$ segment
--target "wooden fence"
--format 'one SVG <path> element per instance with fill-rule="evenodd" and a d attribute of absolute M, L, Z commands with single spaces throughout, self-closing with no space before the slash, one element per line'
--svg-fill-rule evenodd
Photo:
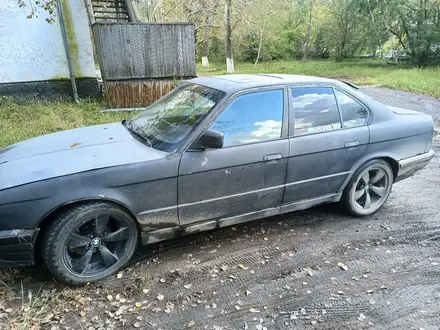
<path fill-rule="evenodd" d="M 98 22 L 93 24 L 92 29 L 99 60 L 100 67 L 106 93 L 110 106 L 122 108 L 148 105 L 170 91 L 181 80 L 196 77 L 195 43 L 194 28 L 192 24 L 186 23 L 118 23 Z"/>

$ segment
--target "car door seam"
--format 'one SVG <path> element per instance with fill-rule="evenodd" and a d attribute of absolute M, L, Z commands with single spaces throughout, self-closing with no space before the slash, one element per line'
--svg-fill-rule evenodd
<path fill-rule="evenodd" d="M 261 160 L 257 160 L 249 163 L 247 163 L 231 166 L 227 166 L 219 168 L 207 169 L 209 170 L 193 172 L 183 173 L 179 174 L 179 176 L 190 175 L 198 174 L 201 173 L 205 173 L 209 172 L 216 171 L 233 168 L 236 167 L 241 167 L 253 165 L 266 162 L 266 161 Z M 284 159 L 286 159 L 289 157 L 284 157 L 283 155 L 283 158 L 280 160 Z"/>
<path fill-rule="evenodd" d="M 310 182 L 316 181 L 333 177 L 346 175 L 352 172 L 348 171 L 346 172 L 342 172 L 325 176 L 318 177 L 299 181 L 294 182 L 270 187 L 254 190 L 236 194 L 232 194 L 227 196 L 223 196 L 210 199 L 207 199 L 195 202 L 180 204 L 179 203 L 178 207 L 185 207 L 193 205 L 207 203 L 220 200 L 236 197 L 242 196 L 248 194 L 256 193 L 283 188 L 294 185 Z"/>
<path fill-rule="evenodd" d="M 177 203 L 176 205 L 160 208 L 144 211 L 141 212 L 137 215 L 143 215 L 153 213 L 165 211 L 177 208 L 178 207 Z"/>
<path fill-rule="evenodd" d="M 281 204 L 283 203 L 285 195 L 286 189 L 287 173 L 288 175 L 289 163 L 290 157 L 287 157 L 286 163 L 285 176 L 283 183 L 284 188 L 282 194 Z M 288 140 L 288 152 L 290 156 L 290 147 L 291 145 L 290 141 L 290 137 Z"/>
<path fill-rule="evenodd" d="M 179 190 L 179 183 L 181 175 L 180 170 L 183 157 L 183 154 L 185 153 L 181 153 L 177 170 L 176 187 L 176 205 L 169 208 L 176 208 L 177 218 L 177 220 L 179 224 L 179 227 L 181 224 L 179 210 L 178 205 L 179 207 L 179 195 L 180 197 Z"/>
<path fill-rule="evenodd" d="M 352 172 L 350 171 L 345 171 L 347 172 L 342 172 L 324 176 L 298 181 L 293 182 L 289 183 L 285 183 L 285 185 L 283 186 L 288 187 L 294 185 L 310 182 L 316 181 L 329 178 L 345 175 L 349 174 Z"/>
<path fill-rule="evenodd" d="M 233 166 L 227 166 L 220 168 L 209 169 L 204 171 L 193 172 L 185 173 L 180 173 L 180 163 L 182 159 L 181 159 L 179 163 L 179 170 L 178 177 L 182 176 L 191 175 L 202 173 L 206 173 L 208 172 L 221 170 L 228 169 L 232 167 L 239 167 L 252 165 L 260 163 L 262 161 L 256 161 Z M 329 151 L 334 151 L 338 150 L 347 149 L 344 147 L 339 147 L 341 148 L 337 148 L 328 150 L 323 150 L 304 154 L 300 154 L 291 156 L 284 157 L 281 159 L 285 159 L 289 160 L 291 158 L 298 157 L 306 155 L 310 155 Z M 364 143 L 357 146 L 355 147 L 360 147 L 368 144 L 369 143 Z M 289 146 L 289 153 L 290 151 L 290 144 Z"/>
<path fill-rule="evenodd" d="M 282 185 L 275 186 L 254 190 L 241 193 L 233 194 L 226 196 L 219 197 L 208 199 L 203 200 L 195 202 L 181 204 L 179 207 L 184 207 L 199 204 L 207 203 L 230 198 L 237 197 L 249 194 L 262 192 L 270 190 L 281 189 L 279 188 L 284 188 L 284 184 Z"/>

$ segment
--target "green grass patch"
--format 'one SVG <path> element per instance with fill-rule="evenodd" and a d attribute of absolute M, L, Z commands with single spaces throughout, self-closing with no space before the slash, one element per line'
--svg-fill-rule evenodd
<path fill-rule="evenodd" d="M 0 105 L 0 148 L 4 147 L 19 141 L 31 138 L 36 136 L 89 125 L 100 124 L 118 121 L 134 115 L 133 113 L 124 112 L 108 113 L 101 113 L 100 110 L 106 108 L 105 102 L 87 101 L 83 102 L 79 105 L 72 102 L 64 101 L 58 101 L 56 102 L 36 102 L 18 105 L 12 102 L 6 102 Z"/>
<path fill-rule="evenodd" d="M 390 88 L 415 92 L 433 96 L 440 97 L 440 67 L 436 67 L 421 69 L 389 64 L 382 60 L 365 60 L 337 62 L 313 60 L 315 61 L 305 61 L 267 62 L 259 63 L 255 69 L 253 63 L 236 63 L 236 73 L 277 73 L 311 75 L 347 80 L 360 85 L 379 85 Z M 83 126 L 119 121 L 125 118 L 134 116 L 134 113 L 121 112 L 117 113 L 100 113 L 100 110 L 107 107 L 104 101 L 85 101 L 78 105 L 72 102 L 61 101 L 57 102 L 36 102 L 20 105 L 0 99 L 0 148 L 4 147 L 19 141 L 40 135 Z M 198 65 L 198 75 L 202 76 L 222 74 L 226 74 L 226 67 L 224 63 L 215 63 L 207 70 Z"/>
<path fill-rule="evenodd" d="M 278 73 L 308 75 L 332 78 L 337 79 L 346 80 L 359 85 L 380 85 L 384 87 L 414 92 L 437 97 L 440 97 L 440 67 L 422 68 L 413 68 L 402 65 L 389 64 L 383 60 L 369 60 L 347 61 L 339 62 L 314 60 L 312 61 L 287 61 L 259 63 L 255 69 L 253 63 L 237 63 L 235 67 L 237 73 Z M 199 76 L 226 74 L 226 65 L 223 63 L 213 63 L 207 71 L 198 64 L 198 72 Z"/>

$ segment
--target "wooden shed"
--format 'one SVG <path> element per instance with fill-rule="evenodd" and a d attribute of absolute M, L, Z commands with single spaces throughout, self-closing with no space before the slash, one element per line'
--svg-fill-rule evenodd
<path fill-rule="evenodd" d="M 182 80 L 196 77 L 195 41 L 194 26 L 189 23 L 130 23 L 108 22 L 97 22 L 92 25 L 92 29 L 99 60 L 105 91 L 111 107 L 122 108 L 144 106 L 149 104 L 166 94 Z"/>

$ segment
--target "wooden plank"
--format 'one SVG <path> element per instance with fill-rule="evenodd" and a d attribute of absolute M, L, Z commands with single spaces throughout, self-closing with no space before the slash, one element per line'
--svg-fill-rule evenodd
<path fill-rule="evenodd" d="M 115 108 L 121 108 L 144 107 L 149 105 L 169 92 L 179 84 L 182 80 L 163 79 L 165 80 L 119 81 L 105 82 L 106 97 L 110 107 Z"/>
<path fill-rule="evenodd" d="M 112 8 L 117 8 L 122 10 L 126 10 L 125 5 L 123 4 L 117 6 L 115 5 L 99 5 L 93 4 L 93 8 L 103 8 L 107 9 Z"/>
<path fill-rule="evenodd" d="M 113 80 L 122 80 L 133 77 L 140 79 L 174 77 L 196 77 L 194 28 L 192 24 L 162 24 L 140 23 L 134 24 L 118 23 L 108 24 L 96 23 L 92 26 L 96 44 L 100 49 L 97 54 L 101 57 L 102 64 L 101 68 L 104 79 Z"/>
<path fill-rule="evenodd" d="M 125 2 L 121 0 L 92 0 L 92 3 L 112 3 L 116 4 L 125 5 Z"/>
<path fill-rule="evenodd" d="M 113 15 L 121 14 L 125 15 L 128 13 L 125 11 L 119 11 L 121 12 L 113 11 L 97 10 L 95 8 L 94 12 L 95 16 L 98 12 L 98 14 L 115 14 Z"/>
<path fill-rule="evenodd" d="M 99 19 L 112 20 L 128 20 L 128 17 L 120 16 L 98 16 L 94 15 L 95 19 Z"/>

